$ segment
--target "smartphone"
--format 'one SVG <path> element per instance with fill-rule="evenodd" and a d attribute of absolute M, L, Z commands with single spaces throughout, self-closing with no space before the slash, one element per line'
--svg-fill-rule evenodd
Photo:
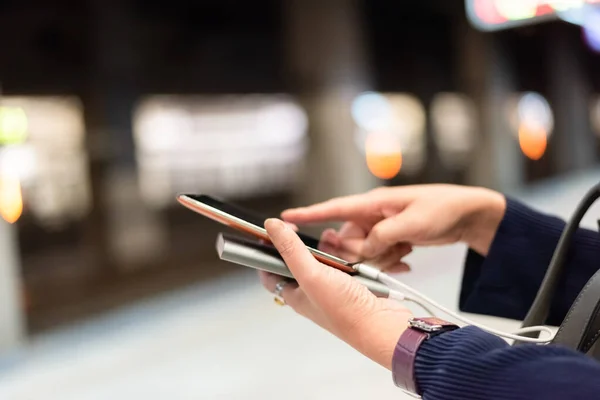
<path fill-rule="evenodd" d="M 230 203 L 227 203 L 210 196 L 199 194 L 182 194 L 177 196 L 178 202 L 189 209 L 222 224 L 229 226 L 239 231 L 244 232 L 264 241 L 270 242 L 268 235 L 264 226 L 265 218 Z M 330 254 L 318 250 L 319 240 L 306 234 L 298 233 L 298 235 L 303 242 L 316 259 L 325 264 L 351 274 L 356 273 L 351 263 Z"/>

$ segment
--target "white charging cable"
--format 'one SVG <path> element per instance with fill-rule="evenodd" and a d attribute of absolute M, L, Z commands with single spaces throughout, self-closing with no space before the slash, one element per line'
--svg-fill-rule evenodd
<path fill-rule="evenodd" d="M 405 294 L 396 290 L 392 290 L 390 289 L 389 293 L 388 298 L 400 302 L 406 301 L 411 302 L 416 304 L 424 310 L 427 314 L 432 316 L 436 316 L 436 313 L 427 306 L 420 301 Z"/>
<path fill-rule="evenodd" d="M 540 344 L 546 344 L 552 341 L 554 334 L 552 330 L 545 326 L 534 326 L 518 329 L 512 333 L 508 333 L 497 330 L 478 323 L 459 315 L 455 312 L 441 305 L 414 289 L 378 269 L 365 264 L 357 264 L 353 267 L 359 274 L 365 277 L 382 283 L 391 288 L 389 298 L 400 301 L 410 301 L 415 303 L 422 307 L 431 314 L 436 315 L 430 310 L 429 306 L 439 310 L 457 320 L 469 325 L 475 326 L 487 332 L 497 336 L 519 341 Z M 524 333 L 539 332 L 543 337 L 536 338 L 521 336 Z M 411 293 L 408 296 L 405 292 Z"/>

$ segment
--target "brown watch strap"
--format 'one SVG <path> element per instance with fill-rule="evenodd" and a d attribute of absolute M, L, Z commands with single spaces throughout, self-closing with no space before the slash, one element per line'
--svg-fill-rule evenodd
<path fill-rule="evenodd" d="M 407 391 L 414 393 L 419 393 L 417 388 L 416 381 L 414 374 L 414 365 L 416 357 L 416 353 L 423 341 L 427 339 L 429 335 L 424 332 L 410 328 L 405 330 L 396 345 L 392 361 L 392 372 L 394 383 L 399 387 Z"/>
<path fill-rule="evenodd" d="M 433 317 L 427 318 L 411 318 L 409 321 L 409 328 L 404 331 L 396 345 L 392 361 L 392 371 L 394 383 L 402 389 L 408 392 L 416 394 L 420 394 L 414 373 L 416 356 L 421 344 L 426 340 L 441 333 L 453 330 L 458 328 L 458 326 L 449 322 Z"/>

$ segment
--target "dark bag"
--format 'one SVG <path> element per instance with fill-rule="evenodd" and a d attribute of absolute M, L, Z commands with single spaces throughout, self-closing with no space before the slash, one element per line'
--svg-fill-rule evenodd
<path fill-rule="evenodd" d="M 600 270 L 595 273 L 582 290 L 574 302 L 562 323 L 552 343 L 566 346 L 589 355 L 600 360 L 600 345 L 596 346 L 600 333 Z M 548 316 L 551 304 L 558 282 L 563 279 L 566 259 L 573 236 L 578 228 L 582 218 L 591 206 L 600 196 L 600 183 L 590 190 L 582 200 L 573 216 L 566 226 L 561 236 L 548 269 L 534 301 L 523 323 L 523 327 L 545 324 L 544 323 Z"/>

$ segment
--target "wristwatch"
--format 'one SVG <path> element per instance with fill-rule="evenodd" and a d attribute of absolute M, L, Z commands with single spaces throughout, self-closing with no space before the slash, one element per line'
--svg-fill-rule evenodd
<path fill-rule="evenodd" d="M 408 320 L 408 329 L 405 330 L 398 341 L 394 351 L 392 362 L 392 372 L 394 383 L 406 393 L 414 395 L 420 395 L 417 385 L 414 373 L 415 360 L 418 349 L 425 340 L 443 333 L 457 329 L 458 325 L 433 317 L 427 318 L 412 318 Z"/>

